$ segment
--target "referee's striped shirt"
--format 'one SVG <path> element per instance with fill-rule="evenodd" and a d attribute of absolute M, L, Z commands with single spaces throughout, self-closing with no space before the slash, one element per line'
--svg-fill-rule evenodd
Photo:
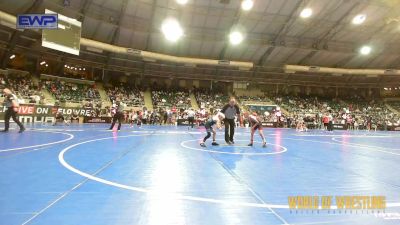
<path fill-rule="evenodd" d="M 225 105 L 221 111 L 221 112 L 225 114 L 225 118 L 230 119 L 234 119 L 237 114 L 240 114 L 240 110 L 237 104 L 233 105 L 235 106 L 231 106 L 228 104 L 226 105 Z"/>

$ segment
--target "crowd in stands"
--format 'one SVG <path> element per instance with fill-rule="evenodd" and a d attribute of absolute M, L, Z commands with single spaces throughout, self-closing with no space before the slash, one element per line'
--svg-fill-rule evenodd
<path fill-rule="evenodd" d="M 384 127 L 399 124 L 399 117 L 389 110 L 381 100 L 366 100 L 360 97 L 354 97 L 346 99 L 326 99 L 315 97 L 301 96 L 276 96 L 275 102 L 289 112 L 290 112 L 290 119 L 294 122 L 293 124 L 304 122 L 310 125 L 310 127 L 322 128 L 323 120 L 324 117 L 330 117 L 333 124 L 346 124 L 347 128 L 361 129 L 365 129 L 368 125 L 370 123 L 378 128 L 384 129 Z"/>
<path fill-rule="evenodd" d="M 389 105 L 393 108 L 399 112 L 400 112 L 400 102 L 396 102 L 395 101 L 391 102 L 388 102 Z"/>
<path fill-rule="evenodd" d="M 194 91 L 195 95 L 199 108 L 206 109 L 220 109 L 229 101 L 229 97 L 221 92 L 208 90 L 204 89 L 195 89 Z"/>
<path fill-rule="evenodd" d="M 71 83 L 65 81 L 55 80 L 42 80 L 41 85 L 43 89 L 47 89 L 55 98 L 57 100 L 61 102 L 71 102 L 80 103 L 85 101 L 100 100 L 100 95 L 98 91 L 94 85 Z"/>
<path fill-rule="evenodd" d="M 44 100 L 44 97 L 40 90 L 38 86 L 33 84 L 32 79 L 30 75 L 24 76 L 6 76 L 0 75 L 0 88 L 8 87 L 9 88 L 17 95 L 20 100 L 21 103 L 33 103 L 35 104 L 39 103 Z"/>
<path fill-rule="evenodd" d="M 170 107 L 182 108 L 186 109 L 191 107 L 191 101 L 189 93 L 190 92 L 186 89 L 182 89 L 168 88 L 170 89 L 162 88 L 153 88 L 152 93 L 152 98 L 153 104 L 155 108 L 172 108 Z"/>
<path fill-rule="evenodd" d="M 240 102 L 266 102 L 271 100 L 265 96 L 240 96 L 239 99 Z"/>
<path fill-rule="evenodd" d="M 277 107 L 272 110 L 266 108 L 259 112 L 264 122 L 271 122 L 280 127 L 299 127 L 299 124 L 303 124 L 308 128 L 317 128 L 324 129 L 327 118 L 334 124 L 345 124 L 348 129 L 386 129 L 391 126 L 400 126 L 400 116 L 390 110 L 381 99 L 368 99 L 355 95 L 351 97 L 333 98 L 326 98 L 310 96 L 276 95 L 274 96 L 242 96 L 238 98 L 240 102 L 265 102 L 274 101 Z M 25 99 L 25 103 L 40 103 L 44 98 L 41 90 L 46 89 L 60 102 L 74 102 L 81 103 L 83 108 L 93 109 L 93 116 L 102 115 L 109 115 L 109 110 L 103 107 L 99 92 L 94 85 L 71 83 L 60 80 L 43 80 L 36 86 L 30 76 L 21 77 L 0 75 L 0 89 L 9 86 L 19 98 Z M 151 111 L 144 110 L 136 113 L 144 123 L 159 124 L 173 124 L 179 119 L 185 119 L 187 115 L 187 110 L 191 108 L 190 90 L 180 88 L 161 88 L 152 86 L 152 99 L 155 110 Z M 200 109 L 196 111 L 196 118 L 199 123 L 207 118 L 210 111 L 221 109 L 229 100 L 229 96 L 220 91 L 194 88 L 193 91 Z M 118 98 L 129 107 L 144 107 L 144 91 L 137 88 L 124 85 L 118 85 L 104 89 L 112 102 Z M 400 111 L 400 102 L 388 102 L 395 109 Z M 238 118 L 246 123 L 246 118 Z M 245 110 L 250 110 L 246 106 L 242 105 Z"/>
<path fill-rule="evenodd" d="M 144 92 L 137 88 L 121 85 L 119 86 L 115 86 L 110 88 L 106 88 L 107 95 L 109 96 L 111 102 L 115 101 L 117 97 L 121 101 L 125 103 L 128 107 L 139 106 L 143 106 L 144 104 Z"/>

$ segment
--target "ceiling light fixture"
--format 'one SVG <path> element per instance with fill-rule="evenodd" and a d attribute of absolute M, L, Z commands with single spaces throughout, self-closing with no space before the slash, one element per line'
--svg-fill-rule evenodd
<path fill-rule="evenodd" d="M 241 4 L 241 7 L 244 11 L 248 11 L 253 8 L 254 3 L 253 0 L 243 0 Z"/>
<path fill-rule="evenodd" d="M 170 19 L 172 18 L 164 20 L 161 29 L 166 39 L 172 42 L 175 42 L 180 39 L 183 35 L 183 30 L 179 23 L 176 19 Z"/>
<path fill-rule="evenodd" d="M 231 44 L 233 45 L 237 45 L 241 43 L 244 39 L 244 37 L 242 33 L 238 31 L 234 31 L 230 33 L 229 38 Z"/>
<path fill-rule="evenodd" d="M 300 14 L 300 17 L 305 18 L 307 18 L 311 16 L 313 12 L 311 8 L 306 8 L 302 10 Z"/>
<path fill-rule="evenodd" d="M 359 25 L 363 23 L 366 19 L 366 15 L 364 14 L 359 14 L 357 15 L 352 19 L 352 23 L 355 25 Z"/>
<path fill-rule="evenodd" d="M 372 50 L 373 49 L 369 46 L 362 46 L 360 49 L 360 53 L 363 55 L 369 55 Z"/>
<path fill-rule="evenodd" d="M 183 5 L 187 4 L 188 0 L 176 0 L 177 3 L 181 5 Z"/>

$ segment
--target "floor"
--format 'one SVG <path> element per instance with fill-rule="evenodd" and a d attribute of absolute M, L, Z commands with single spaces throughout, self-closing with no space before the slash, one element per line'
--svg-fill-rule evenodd
<path fill-rule="evenodd" d="M 400 181 L 398 173 L 400 169 L 400 133 L 391 132 L 341 131 L 327 132 L 318 130 L 300 133 L 290 129 L 264 129 L 269 146 L 262 148 L 260 139 L 257 135 L 254 147 L 248 147 L 249 130 L 241 127 L 236 130 L 235 145 L 226 145 L 223 140 L 223 131 L 218 131 L 217 136 L 220 146 L 211 146 L 211 142 L 207 141 L 207 148 L 201 148 L 198 143 L 206 131 L 202 127 L 189 130 L 185 127 L 165 126 L 144 126 L 140 128 L 124 125 L 121 132 L 109 132 L 106 124 L 90 125 L 53 126 L 45 125 L 30 126 L 24 134 L 18 134 L 16 129 L 0 134 L 0 225 L 129 225 L 225 225 L 332 224 L 339 225 L 400 224 Z M 384 212 L 365 210 L 342 211 L 336 210 L 288 210 L 288 196 L 305 196 L 382 195 L 386 197 L 387 207 Z"/>

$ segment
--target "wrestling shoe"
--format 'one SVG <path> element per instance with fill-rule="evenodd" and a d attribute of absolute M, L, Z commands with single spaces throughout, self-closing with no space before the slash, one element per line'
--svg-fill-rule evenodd
<path fill-rule="evenodd" d="M 212 142 L 212 145 L 214 146 L 218 146 L 220 145 L 216 142 Z"/>
<path fill-rule="evenodd" d="M 250 144 L 246 145 L 252 147 L 253 145 L 253 143 L 248 143 Z"/>
<path fill-rule="evenodd" d="M 201 148 L 202 147 L 206 147 L 205 143 L 200 143 Z"/>
<path fill-rule="evenodd" d="M 265 147 L 263 148 L 267 147 L 267 143 L 265 142 L 264 141 L 262 147 Z"/>

